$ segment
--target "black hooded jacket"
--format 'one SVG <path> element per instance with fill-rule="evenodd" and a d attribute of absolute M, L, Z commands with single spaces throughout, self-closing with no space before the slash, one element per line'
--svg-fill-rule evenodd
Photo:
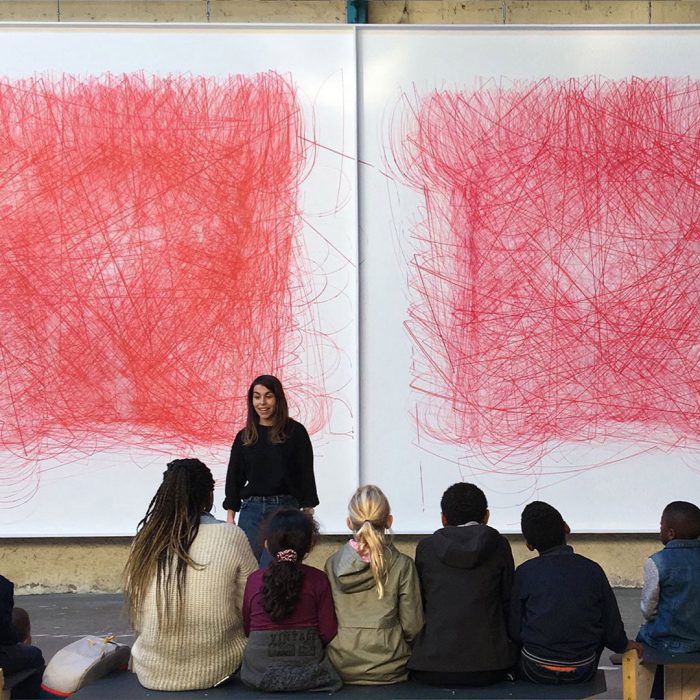
<path fill-rule="evenodd" d="M 507 637 L 507 622 L 514 571 L 514 564 L 510 544 L 497 530 L 481 523 L 441 528 L 418 544 L 415 561 L 421 584 L 425 618 L 425 626 L 416 640 L 408 667 L 414 670 L 456 673 L 506 669 L 514 664 L 518 650 Z"/>

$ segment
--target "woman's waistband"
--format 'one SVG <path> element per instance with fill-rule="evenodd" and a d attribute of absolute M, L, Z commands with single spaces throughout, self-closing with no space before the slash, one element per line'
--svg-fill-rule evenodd
<path fill-rule="evenodd" d="M 275 496 L 248 496 L 243 498 L 242 501 L 271 504 L 275 505 L 288 503 L 293 501 L 298 503 L 298 499 L 291 495 L 277 495 Z"/>

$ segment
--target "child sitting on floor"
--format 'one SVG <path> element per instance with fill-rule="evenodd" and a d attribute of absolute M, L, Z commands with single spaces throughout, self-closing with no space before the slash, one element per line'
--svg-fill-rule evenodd
<path fill-rule="evenodd" d="M 14 623 L 14 618 L 21 622 L 22 615 L 14 612 L 14 584 L 4 577 L 0 575 L 0 667 L 4 671 L 5 681 L 9 686 L 10 676 L 17 674 L 18 679 L 22 673 L 23 679 L 11 687 L 11 698 L 38 698 L 45 664 L 42 653 L 38 648 L 30 645 L 31 637 L 27 637 L 29 622 L 27 614 L 23 611 L 26 618 L 26 630 L 20 630 L 19 635 Z"/>
<path fill-rule="evenodd" d="M 498 531 L 487 525 L 489 514 L 486 497 L 481 489 L 473 484 L 456 482 L 446 490 L 441 500 L 441 515 L 443 527 L 418 543 L 415 560 L 421 584 L 426 624 L 416 640 L 409 664 L 414 679 L 434 685 L 488 685 L 505 679 L 516 659 L 516 648 L 507 636 L 507 622 L 514 571 L 514 565 L 510 544 Z M 468 630 L 480 630 L 478 635 L 464 634 Z"/>
<path fill-rule="evenodd" d="M 605 574 L 598 564 L 574 552 L 566 542 L 566 535 L 571 532 L 559 512 L 550 505 L 543 502 L 533 502 L 523 510 L 521 526 L 528 550 L 538 549 L 539 555 L 516 568 L 509 625 L 511 638 L 522 645 L 519 667 L 521 677 L 536 683 L 571 683 L 588 681 L 595 675 L 600 655 L 605 646 L 619 653 L 634 648 L 640 653 L 641 645 L 627 639 L 615 597 Z"/>
<path fill-rule="evenodd" d="M 326 568 L 331 584 L 338 620 L 338 635 L 329 646 L 329 657 L 345 683 L 358 684 L 389 684 L 407 680 L 408 674 L 406 665 L 411 653 L 410 644 L 424 625 L 418 576 L 412 559 L 399 551 L 391 544 L 386 531 L 391 527 L 393 520 L 387 498 L 377 486 L 368 485 L 359 488 L 350 500 L 347 524 L 354 537 L 327 560 Z"/>
<path fill-rule="evenodd" d="M 343 684 L 326 656 L 325 647 L 336 634 L 337 624 L 329 582 L 324 572 L 301 563 L 315 543 L 317 529 L 312 517 L 297 509 L 282 509 L 275 512 L 264 527 L 265 547 L 273 559 L 267 568 L 257 570 L 249 576 L 245 590 L 243 608 L 244 628 L 249 637 L 240 672 L 241 679 L 246 685 L 265 691 L 338 690 Z"/>
<path fill-rule="evenodd" d="M 700 508 L 690 502 L 676 501 L 666 506 L 661 516 L 660 538 L 665 548 L 646 559 L 644 566 L 644 583 L 641 601 L 641 610 L 646 621 L 639 631 L 638 640 L 649 646 L 674 653 L 689 653 L 700 652 L 700 539 Z"/>

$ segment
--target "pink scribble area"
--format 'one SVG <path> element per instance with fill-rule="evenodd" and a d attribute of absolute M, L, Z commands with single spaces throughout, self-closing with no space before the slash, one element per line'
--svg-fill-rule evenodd
<path fill-rule="evenodd" d="M 612 81 L 597 78 L 483 87 L 472 92 L 436 92 L 410 102 L 392 152 L 404 178 L 425 196 L 425 212 L 415 234 L 418 252 L 409 268 L 414 300 L 407 327 L 415 346 L 413 385 L 419 396 L 416 419 L 421 432 L 439 441 L 499 453 L 533 453 L 563 442 L 639 441 L 662 448 L 697 447 L 700 435 L 700 82 L 688 79 L 636 79 Z"/>
<path fill-rule="evenodd" d="M 90 79 L 38 77 L 0 82 L 0 316 L 3 325 L 0 340 L 0 444 L 3 449 L 0 506 L 9 508 L 29 499 L 35 489 L 42 459 L 141 445 L 195 446 L 227 443 L 243 413 L 242 401 L 251 378 L 264 371 L 278 373 L 292 393 L 311 403 L 309 431 L 318 431 L 328 419 L 323 387 L 303 375 L 297 355 L 305 330 L 298 308 L 304 290 L 297 191 L 310 154 L 293 85 L 273 72 L 223 80 L 186 76 L 107 75 Z"/>

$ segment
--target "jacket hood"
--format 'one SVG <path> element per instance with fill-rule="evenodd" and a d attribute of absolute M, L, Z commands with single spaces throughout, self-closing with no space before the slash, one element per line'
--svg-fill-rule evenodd
<path fill-rule="evenodd" d="M 433 536 L 436 556 L 447 566 L 465 569 L 472 569 L 479 565 L 489 557 L 499 545 L 501 534 L 496 530 L 486 525 L 478 524 L 479 525 L 455 526 L 448 526 L 436 531 Z"/>
<path fill-rule="evenodd" d="M 369 562 L 365 562 L 360 556 L 350 545 L 346 544 L 331 559 L 331 569 L 337 581 L 339 589 L 345 593 L 351 593 L 369 590 L 377 586 L 373 576 Z M 398 554 L 397 550 L 390 545 L 387 550 L 387 570 L 391 568 Z"/>

